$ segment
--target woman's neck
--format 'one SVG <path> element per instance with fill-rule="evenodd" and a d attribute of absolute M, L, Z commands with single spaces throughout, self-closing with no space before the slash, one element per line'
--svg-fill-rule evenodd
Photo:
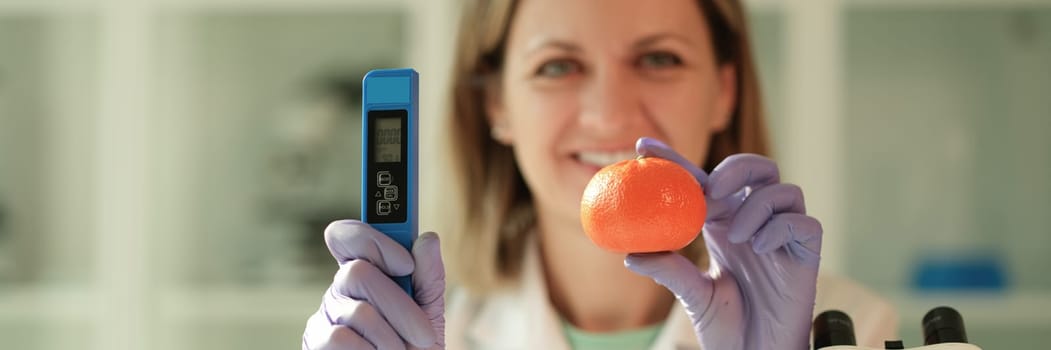
<path fill-rule="evenodd" d="M 667 316 L 674 301 L 674 295 L 647 277 L 638 275 L 625 268 L 623 264 L 624 254 L 612 253 L 598 248 L 585 235 L 578 220 L 568 220 L 538 208 L 537 222 L 542 266 L 550 300 L 560 316 L 579 329 L 592 332 L 610 332 L 640 328 L 662 322 Z"/>

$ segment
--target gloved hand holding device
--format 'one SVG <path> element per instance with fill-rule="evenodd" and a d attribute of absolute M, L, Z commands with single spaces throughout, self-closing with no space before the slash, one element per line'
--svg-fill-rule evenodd
<path fill-rule="evenodd" d="M 340 266 L 332 284 L 324 296 L 319 310 L 309 319 L 303 338 L 303 349 L 369 349 L 444 348 L 444 307 L 445 277 L 437 234 L 427 233 L 418 236 L 418 131 L 419 127 L 418 98 L 418 73 L 411 68 L 371 70 L 362 79 L 362 188 L 361 221 L 350 220 L 333 222 L 325 231 L 326 244 Z"/>
<path fill-rule="evenodd" d="M 444 349 L 445 272 L 440 253 L 438 236 L 431 232 L 421 234 L 414 243 L 411 253 L 395 241 L 365 223 L 354 220 L 332 222 L 325 232 L 326 244 L 340 266 L 331 285 L 323 297 L 320 309 L 309 318 L 303 337 L 302 349 L 306 350 L 335 349 L 359 350 L 366 349 Z M 388 276 L 404 276 L 412 273 L 412 282 L 415 295 L 411 297 Z"/>

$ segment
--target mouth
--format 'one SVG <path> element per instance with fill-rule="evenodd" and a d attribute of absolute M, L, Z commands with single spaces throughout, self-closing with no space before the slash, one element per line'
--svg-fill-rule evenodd
<path fill-rule="evenodd" d="M 596 168 L 596 170 L 621 161 L 635 158 L 637 155 L 634 150 L 624 150 L 622 151 L 583 151 L 575 154 L 574 158 L 583 165 Z"/>

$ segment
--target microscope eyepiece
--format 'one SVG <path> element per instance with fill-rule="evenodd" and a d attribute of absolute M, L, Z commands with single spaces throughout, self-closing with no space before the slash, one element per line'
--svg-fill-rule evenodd
<path fill-rule="evenodd" d="M 819 314 L 815 319 L 813 323 L 813 332 L 814 350 L 826 347 L 840 345 L 856 345 L 856 343 L 852 321 L 848 315 L 841 311 L 837 310 L 829 310 Z"/>
<path fill-rule="evenodd" d="M 930 345 L 944 343 L 967 343 L 967 339 L 964 324 L 961 315 L 955 310 L 947 306 L 943 306 L 932 309 L 923 317 L 922 324 L 924 339 L 924 345 Z"/>

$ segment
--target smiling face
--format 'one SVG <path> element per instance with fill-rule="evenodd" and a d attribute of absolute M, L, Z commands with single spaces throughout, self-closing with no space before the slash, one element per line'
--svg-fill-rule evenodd
<path fill-rule="evenodd" d="M 519 3 L 509 30 L 498 90 L 487 98 L 487 111 L 499 142 L 512 146 L 520 170 L 533 195 L 540 215 L 558 215 L 559 219 L 579 222 L 580 197 L 589 180 L 601 167 L 635 156 L 634 143 L 639 137 L 648 136 L 664 141 L 682 155 L 698 164 L 704 164 L 712 134 L 726 127 L 735 102 L 735 74 L 733 66 L 717 64 L 707 26 L 698 4 L 693 0 L 666 0 L 658 2 L 641 2 L 633 0 L 524 0 Z"/>

